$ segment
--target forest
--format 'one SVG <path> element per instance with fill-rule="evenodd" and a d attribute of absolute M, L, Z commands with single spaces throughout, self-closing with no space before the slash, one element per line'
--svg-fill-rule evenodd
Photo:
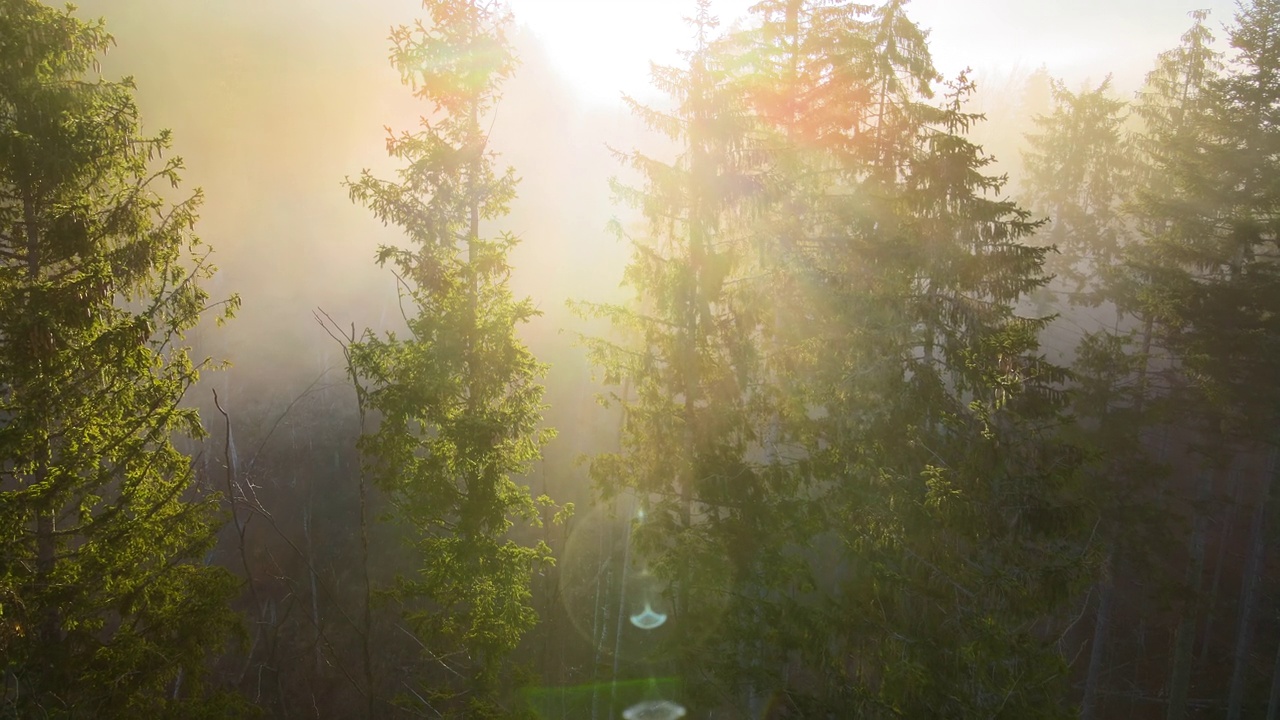
<path fill-rule="evenodd" d="M 86 8 L 0 0 L 0 718 L 512 718 L 527 720 L 1280 718 L 1280 3 L 1256 0 L 1179 15 L 1183 34 L 1145 62 L 1131 90 L 1118 75 L 1069 82 L 1046 67 L 1006 75 L 942 69 L 931 49 L 948 28 L 923 26 L 909 0 L 753 0 L 740 16 L 709 0 L 683 0 L 685 43 L 673 63 L 653 62 L 650 94 L 624 93 L 621 108 L 582 105 L 512 1 L 415 0 L 389 31 L 373 4 L 82 0 Z"/>

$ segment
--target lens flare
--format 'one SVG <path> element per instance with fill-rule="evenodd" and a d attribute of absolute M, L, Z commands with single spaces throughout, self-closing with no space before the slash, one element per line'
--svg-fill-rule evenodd
<path fill-rule="evenodd" d="M 687 715 L 684 706 L 665 700 L 645 701 L 628 708 L 622 713 L 624 720 L 677 720 Z"/>
<path fill-rule="evenodd" d="M 667 615 L 662 613 L 655 612 L 650 605 L 647 601 L 644 605 L 644 609 L 641 613 L 630 615 L 630 623 L 641 630 L 650 630 L 655 629 L 663 625 L 667 619 Z"/>

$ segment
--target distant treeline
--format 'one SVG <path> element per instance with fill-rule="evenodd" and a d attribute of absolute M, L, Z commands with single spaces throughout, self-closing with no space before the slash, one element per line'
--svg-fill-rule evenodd
<path fill-rule="evenodd" d="M 144 132 L 132 81 L 103 78 L 98 63 L 113 42 L 104 24 L 30 0 L 0 0 L 0 716 L 20 718 L 1054 718 L 1280 718 L 1280 505 L 1280 0 L 1244 0 L 1220 39 L 1202 10 L 1177 45 L 1156 57 L 1139 93 L 1124 100 L 1107 81 L 1075 89 L 1039 70 L 997 118 L 975 112 L 972 74 L 940 75 L 906 1 L 759 0 L 746 20 L 725 31 L 706 0 L 690 0 L 690 46 L 679 66 L 653 68 L 662 102 L 626 101 L 659 153 L 616 146 L 614 239 L 629 257 L 624 267 L 584 267 L 539 257 L 509 228 L 519 193 L 562 205 L 523 218 L 588 217 L 587 201 L 521 182 L 492 137 L 496 107 L 570 147 L 570 133 L 521 89 L 510 12 L 497 0 L 425 0 L 418 24 L 392 28 L 390 61 L 424 118 L 386 133 L 387 157 L 339 183 L 368 221 L 369 263 L 396 291 L 374 303 L 318 308 L 292 331 L 325 341 L 318 377 L 285 336 L 254 339 L 256 357 L 284 368 L 237 386 L 233 371 L 201 384 L 225 319 L 270 312 L 214 285 L 216 254 L 196 234 L 203 193 L 182 191 L 181 137 Z M 533 337 L 546 300 L 512 290 L 520 261 L 560 278 L 617 276 L 623 300 L 571 299 L 572 333 Z M 1033 130 L 1000 146 L 1022 148 L 1015 187 L 976 138 L 986 123 Z M 245 276 L 297 280 L 273 260 Z"/>

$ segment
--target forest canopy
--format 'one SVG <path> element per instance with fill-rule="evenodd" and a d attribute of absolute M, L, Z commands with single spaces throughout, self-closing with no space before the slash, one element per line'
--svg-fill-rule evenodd
<path fill-rule="evenodd" d="M 933 51 L 949 28 L 924 26 L 909 1 L 757 0 L 731 16 L 725 3 L 686 1 L 681 53 L 651 66 L 652 93 L 622 93 L 620 110 L 585 106 L 521 17 L 522 2 L 423 0 L 386 34 L 377 9 L 148 5 L 82 10 L 29 0 L 0 0 L 0 716 L 19 718 L 1018 718 L 1280 718 L 1280 488 L 1280 0 L 1241 0 L 1233 14 L 1191 11 L 1180 38 L 1132 69 L 1081 82 L 1046 66 L 1005 76 L 945 68 Z"/>

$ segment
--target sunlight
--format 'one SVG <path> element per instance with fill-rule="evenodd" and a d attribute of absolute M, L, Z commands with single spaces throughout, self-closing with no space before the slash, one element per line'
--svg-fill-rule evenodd
<path fill-rule="evenodd" d="M 540 39 L 554 66 L 584 99 L 592 103 L 616 103 L 623 92 L 640 98 L 650 93 L 650 60 L 664 65 L 678 62 L 680 50 L 689 47 L 692 37 L 682 18 L 690 14 L 693 3 L 679 0 L 509 0 L 518 24 L 527 25 Z M 746 13 L 751 0 L 717 0 L 713 7 L 724 25 Z"/>
<path fill-rule="evenodd" d="M 1231 0 L 1168 0 L 1157 14 L 1138 2 L 1121 3 L 1114 22 L 1085 33 L 1080 26 L 1089 15 L 1067 5 L 1013 3 L 997 0 L 991 12 L 975 12 L 964 4 L 946 0 L 914 0 L 909 14 L 930 31 L 931 46 L 938 69 L 949 77 L 968 66 L 981 71 L 1007 72 L 1046 64 L 1077 82 L 1118 71 L 1118 79 L 1131 84 L 1141 79 L 1141 64 L 1125 63 L 1125 58 L 1150 55 L 1177 39 L 1188 9 L 1213 6 L 1216 17 L 1229 18 L 1233 7 Z M 580 97 L 592 104 L 615 104 L 623 93 L 642 98 L 650 95 L 650 60 L 662 64 L 678 63 L 680 50 L 689 47 L 692 37 L 682 18 L 690 14 L 693 2 L 674 0 L 508 0 L 517 24 L 526 26 L 539 37 L 553 65 Z M 755 0 L 714 0 L 712 6 L 724 29 L 745 16 Z M 1081 35 L 1094 41 L 1081 44 Z"/>
<path fill-rule="evenodd" d="M 1269 612 L 1280 589 L 1273 509 L 1280 491 L 1280 274 L 1273 272 L 1280 171 L 1280 0 L 400 0 L 216 1 L 0 0 L 0 665 L 0 720 L 70 712 L 175 717 L 526 717 L 540 720 L 825 717 L 1193 717 L 1280 717 L 1280 624 Z"/>

